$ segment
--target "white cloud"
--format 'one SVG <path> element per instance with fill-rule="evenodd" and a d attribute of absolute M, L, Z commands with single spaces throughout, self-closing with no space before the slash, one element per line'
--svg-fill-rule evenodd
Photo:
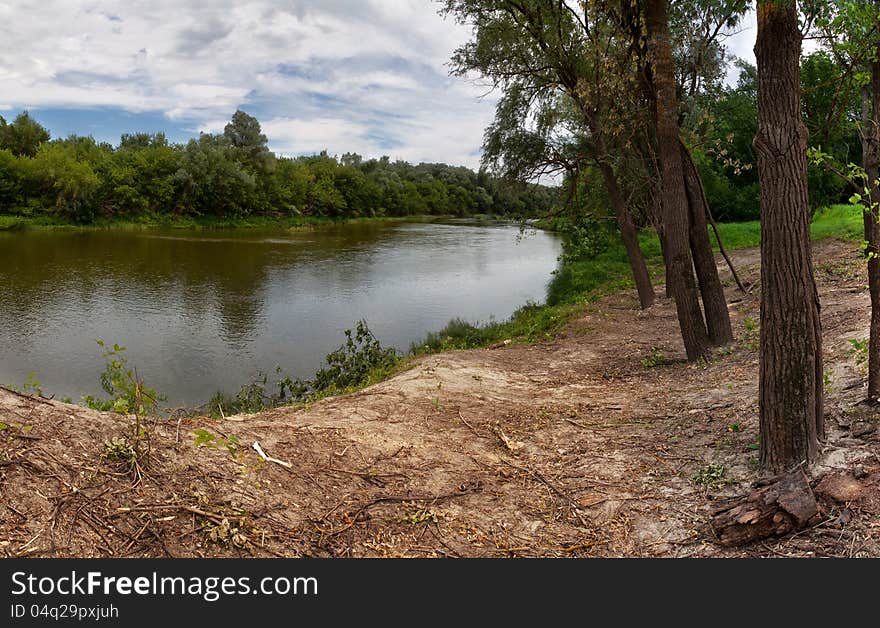
<path fill-rule="evenodd" d="M 12 108 L 118 107 L 131 112 L 161 111 L 168 119 L 185 121 L 190 128 L 211 128 L 240 106 L 254 112 L 263 122 L 275 150 L 303 152 L 321 146 L 337 152 L 356 150 L 372 155 L 397 151 L 404 156 L 477 165 L 474 153 L 481 143 L 483 126 L 491 119 L 493 100 L 477 100 L 478 90 L 462 80 L 448 78 L 446 64 L 453 49 L 467 39 L 469 30 L 436 14 L 439 4 L 426 0 L 195 0 L 14 0 L 0 4 L 0 92 Z"/>

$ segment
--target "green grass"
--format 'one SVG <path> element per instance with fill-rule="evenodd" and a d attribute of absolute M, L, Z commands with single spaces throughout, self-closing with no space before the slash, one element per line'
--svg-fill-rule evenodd
<path fill-rule="evenodd" d="M 481 348 L 505 341 L 530 343 L 550 338 L 580 311 L 579 304 L 588 303 L 607 295 L 634 287 L 626 252 L 619 238 L 614 238 L 606 249 L 597 255 L 581 259 L 565 259 L 557 270 L 548 289 L 547 303 L 543 305 L 527 304 L 506 321 L 475 324 L 459 319 L 452 320 L 444 329 L 430 334 L 421 342 L 412 344 L 411 353 L 416 355 L 453 349 Z M 818 240 L 830 237 L 859 241 L 863 236 L 862 215 L 859 209 L 850 205 L 836 205 L 817 212 L 811 226 L 812 240 Z M 722 223 L 719 227 L 726 250 L 732 250 L 760 246 L 760 222 Z M 653 230 L 645 230 L 640 235 L 640 243 L 652 278 L 663 281 L 662 253 L 657 235 Z M 713 246 L 717 249 L 717 243 L 710 229 Z"/>
<path fill-rule="evenodd" d="M 862 241 L 864 237 L 863 215 L 860 208 L 849 205 L 834 205 L 819 212 L 815 215 L 811 231 L 812 239 L 817 240 L 832 237 L 848 240 Z"/>
<path fill-rule="evenodd" d="M 155 229 L 206 230 L 219 229 L 266 229 L 271 228 L 294 229 L 306 229 L 320 226 L 344 224 L 356 224 L 376 222 L 431 222 L 450 217 L 446 216 L 365 217 L 332 218 L 320 217 L 286 216 L 251 216 L 242 218 L 194 217 L 147 213 L 134 217 L 100 218 L 89 224 L 78 224 L 59 217 L 45 215 L 37 217 L 8 215 L 0 215 L 0 231 L 23 230 L 49 230 L 68 231 L 91 230 L 110 230 L 131 231 Z"/>

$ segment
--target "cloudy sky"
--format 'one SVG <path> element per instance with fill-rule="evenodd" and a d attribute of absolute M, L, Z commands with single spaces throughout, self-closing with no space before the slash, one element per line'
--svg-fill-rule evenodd
<path fill-rule="evenodd" d="M 117 144 L 122 132 L 163 131 L 174 141 L 221 130 L 237 107 L 259 118 L 275 152 L 290 155 L 315 153 L 326 148 L 332 155 L 352 151 L 368 156 L 386 155 L 411 161 L 440 161 L 474 167 L 478 164 L 483 130 L 492 118 L 495 99 L 481 85 L 447 75 L 450 53 L 468 38 L 468 30 L 437 14 L 438 4 L 431 0 L 13 0 L 0 3 L 0 114 L 9 117 L 25 107 L 57 137 L 74 133 Z M 754 20 L 731 43 L 732 52 L 750 58 L 754 37 Z"/>

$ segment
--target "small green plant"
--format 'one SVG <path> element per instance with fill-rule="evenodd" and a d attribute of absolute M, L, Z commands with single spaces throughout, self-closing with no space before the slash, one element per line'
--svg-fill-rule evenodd
<path fill-rule="evenodd" d="M 18 430 L 25 433 L 29 432 L 33 430 L 33 425 L 30 425 L 18 423 L 12 423 L 8 424 L 0 421 L 0 432 L 7 430 Z"/>
<path fill-rule="evenodd" d="M 29 371 L 27 378 L 27 382 L 23 386 L 23 392 L 32 394 L 36 396 L 43 397 L 43 391 L 40 382 L 36 378 L 35 373 Z"/>
<path fill-rule="evenodd" d="M 417 510 L 414 514 L 403 517 L 403 521 L 414 525 L 422 523 L 439 523 L 439 517 L 437 513 L 428 508 L 422 508 Z"/>
<path fill-rule="evenodd" d="M 214 417 L 240 413 L 252 413 L 293 403 L 309 402 L 324 396 L 349 390 L 386 377 L 398 363 L 399 357 L 393 348 L 383 348 L 370 331 L 365 321 L 359 321 L 355 331 L 345 329 L 346 343 L 325 357 L 327 366 L 317 372 L 312 380 L 301 380 L 284 375 L 281 367 L 276 367 L 277 378 L 270 384 L 269 376 L 261 371 L 251 383 L 242 387 L 236 395 L 232 396 L 217 392 L 209 403 L 209 412 Z"/>
<path fill-rule="evenodd" d="M 692 478 L 695 483 L 709 488 L 716 487 L 724 483 L 723 479 L 726 471 L 724 466 L 719 464 L 711 463 L 696 472 Z"/>
<path fill-rule="evenodd" d="M 744 318 L 743 323 L 744 332 L 740 341 L 745 348 L 751 351 L 755 351 L 759 348 L 760 336 L 759 326 L 755 319 L 749 316 Z"/>
<path fill-rule="evenodd" d="M 849 353 L 854 359 L 859 370 L 863 372 L 866 370 L 868 362 L 868 339 L 850 339 L 849 342 L 851 346 Z"/>
<path fill-rule="evenodd" d="M 134 448 L 125 437 L 115 437 L 104 443 L 102 455 L 105 459 L 118 462 L 124 462 L 132 464 L 137 460 L 137 453 Z"/>
<path fill-rule="evenodd" d="M 742 426 L 740 422 L 737 421 L 732 423 L 728 426 L 728 431 L 734 433 L 738 433 L 742 431 Z"/>
<path fill-rule="evenodd" d="M 140 481 L 142 474 L 142 467 L 146 466 L 151 454 L 151 433 L 145 428 L 144 418 L 157 411 L 159 401 L 165 399 L 153 389 L 146 386 L 133 367 L 129 367 L 127 360 L 122 354 L 126 349 L 118 344 L 108 348 L 103 341 L 97 340 L 97 345 L 102 348 L 102 356 L 105 361 L 105 368 L 101 375 L 101 387 L 111 397 L 105 400 L 89 395 L 83 396 L 83 400 L 91 409 L 134 415 L 134 421 L 130 428 L 130 434 L 122 437 L 115 437 L 106 443 L 103 454 L 108 460 L 123 461 L 129 464 L 130 470 L 136 481 Z"/>
<path fill-rule="evenodd" d="M 145 416 L 158 410 L 158 403 L 165 399 L 153 389 L 146 386 L 138 376 L 135 369 L 128 366 L 128 360 L 122 355 L 127 349 L 115 343 L 110 349 L 100 339 L 97 343 L 102 349 L 102 356 L 105 361 L 105 368 L 101 375 L 101 387 L 111 398 L 102 399 L 89 395 L 84 395 L 83 400 L 89 408 L 100 411 L 110 411 L 122 414 L 133 414 Z"/>
<path fill-rule="evenodd" d="M 201 446 L 205 446 L 211 448 L 225 447 L 231 456 L 235 457 L 239 447 L 240 441 L 236 436 L 225 437 L 216 435 L 208 430 L 204 429 L 198 429 L 193 432 L 195 434 L 194 445 L 197 448 Z"/>
<path fill-rule="evenodd" d="M 662 364 L 665 362 L 665 355 L 658 347 L 652 347 L 650 354 L 641 360 L 642 366 L 646 368 L 652 368 Z"/>
<path fill-rule="evenodd" d="M 823 384 L 824 390 L 826 394 L 830 394 L 833 390 L 833 369 L 826 369 L 823 374 Z"/>

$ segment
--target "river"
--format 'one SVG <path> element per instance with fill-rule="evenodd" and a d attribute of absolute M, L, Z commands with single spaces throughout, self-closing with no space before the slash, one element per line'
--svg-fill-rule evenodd
<path fill-rule="evenodd" d="M 259 371 L 273 372 L 277 365 L 294 377 L 309 377 L 322 365 L 325 355 L 343 343 L 343 331 L 364 318 L 379 341 L 402 351 L 457 316 L 473 322 L 504 319 L 528 301 L 542 302 L 562 245 L 556 235 L 541 231 L 521 231 L 513 224 L 459 222 L 455 223 L 374 222 L 323 227 L 312 230 L 162 231 L 89 230 L 0 233 L 0 384 L 24 385 L 32 372 L 45 394 L 77 400 L 84 394 L 99 394 L 103 362 L 97 340 L 126 346 L 124 355 L 146 383 L 167 396 L 169 407 L 205 403 L 216 391 L 235 392 Z"/>

